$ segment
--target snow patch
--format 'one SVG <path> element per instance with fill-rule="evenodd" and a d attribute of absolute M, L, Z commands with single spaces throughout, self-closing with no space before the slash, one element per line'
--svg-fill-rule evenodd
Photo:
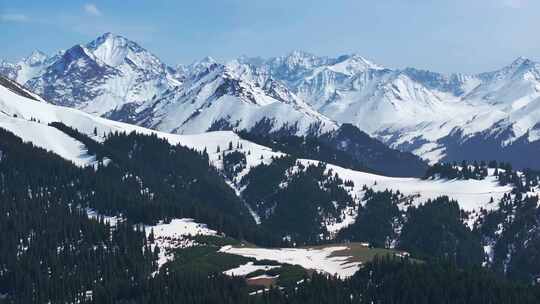
<path fill-rule="evenodd" d="M 360 263 L 356 262 L 350 262 L 348 256 L 332 256 L 333 253 L 348 249 L 343 246 L 328 247 L 321 249 L 306 249 L 288 248 L 276 249 L 254 248 L 238 248 L 230 246 L 225 246 L 220 249 L 221 252 L 239 255 L 254 258 L 258 260 L 271 260 L 279 262 L 301 266 L 306 269 L 310 269 L 338 276 L 344 278 L 352 276 L 360 267 Z"/>
<path fill-rule="evenodd" d="M 191 247 L 197 244 L 195 242 L 187 237 L 201 235 L 209 235 L 213 236 L 218 235 L 216 231 L 208 228 L 205 224 L 198 223 L 189 218 L 184 218 L 180 219 L 172 219 L 170 223 L 158 223 L 157 225 L 149 226 L 143 227 L 148 238 L 153 231 L 155 241 L 153 245 L 153 249 L 157 246 L 160 250 L 158 260 L 158 267 L 160 267 L 167 262 L 172 260 L 174 257 L 173 251 L 174 249 Z"/>
<path fill-rule="evenodd" d="M 256 265 L 255 266 L 253 262 L 249 262 L 245 264 L 244 264 L 232 269 L 222 272 L 225 274 L 231 276 L 244 276 L 256 271 L 261 270 L 267 271 L 268 270 L 278 268 L 281 266 L 260 265 Z"/>

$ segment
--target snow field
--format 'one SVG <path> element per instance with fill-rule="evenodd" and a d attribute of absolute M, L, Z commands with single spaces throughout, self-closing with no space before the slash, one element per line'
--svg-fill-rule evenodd
<path fill-rule="evenodd" d="M 453 199 L 457 200 L 463 210 L 468 211 L 478 210 L 482 208 L 491 210 L 497 207 L 497 204 L 488 204 L 492 196 L 495 202 L 505 194 L 512 190 L 511 186 L 501 186 L 496 179 L 496 177 L 491 175 L 482 180 L 454 180 L 436 179 L 402 178 L 390 177 L 357 171 L 336 166 L 331 164 L 327 164 L 327 170 L 337 173 L 341 179 L 354 181 L 354 192 L 361 194 L 364 185 L 377 191 L 383 191 L 388 190 L 399 191 L 407 196 L 415 197 L 413 203 L 418 204 L 442 196 L 447 196 Z M 303 159 L 299 160 L 305 165 L 318 164 L 318 161 Z"/>
<path fill-rule="evenodd" d="M 224 246 L 218 251 L 238 255 L 254 258 L 258 260 L 271 260 L 283 263 L 298 265 L 306 269 L 310 269 L 338 276 L 342 278 L 351 277 L 360 267 L 360 262 L 349 262 L 347 256 L 331 256 L 334 252 L 348 249 L 343 246 L 328 247 L 321 249 L 310 249 L 288 248 L 275 249 L 257 248 L 238 248 L 230 246 Z"/>
<path fill-rule="evenodd" d="M 264 270 L 266 271 L 272 269 L 278 268 L 281 266 L 260 265 L 256 265 L 255 266 L 253 262 L 249 262 L 245 264 L 244 264 L 232 269 L 222 272 L 225 274 L 231 276 L 244 276 L 256 271 L 260 270 Z M 253 279 L 255 278 L 250 278 Z"/>
<path fill-rule="evenodd" d="M 434 199 L 441 196 L 446 196 L 457 201 L 461 209 L 471 213 L 467 224 L 472 227 L 481 209 L 492 210 L 498 208 L 498 202 L 506 193 L 510 193 L 512 189 L 511 185 L 501 186 L 493 174 L 493 170 L 489 171 L 490 175 L 483 180 L 458 180 L 407 178 L 402 178 L 390 177 L 343 168 L 332 164 L 327 164 L 327 172 L 331 171 L 338 174 L 341 179 L 353 181 L 354 185 L 353 189 L 346 188 L 352 196 L 363 197 L 363 185 L 376 191 L 383 191 L 387 190 L 398 191 L 404 195 L 406 199 L 416 206 L 425 202 L 430 199 Z M 349 207 L 342 213 L 340 221 L 327 223 L 326 227 L 329 232 L 334 233 L 351 224 L 355 221 L 357 214 L 357 207 Z M 304 159 L 299 160 L 304 166 L 313 165 L 317 165 L 319 161 Z M 409 205 L 404 202 L 398 206 L 404 211 Z M 494 202 L 490 203 L 492 197 Z"/>

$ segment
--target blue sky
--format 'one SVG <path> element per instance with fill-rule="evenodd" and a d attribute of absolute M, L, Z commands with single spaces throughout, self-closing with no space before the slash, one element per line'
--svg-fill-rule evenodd
<path fill-rule="evenodd" d="M 283 55 L 297 48 L 320 55 L 336 56 L 342 54 L 357 53 L 377 63 L 390 67 L 411 66 L 443 72 L 478 72 L 492 70 L 507 64 L 520 55 L 536 60 L 540 60 L 540 0 L 387 0 L 366 1 L 360 0 L 183 0 L 80 1 L 76 0 L 48 1 L 28 0 L 24 1 L 0 0 L 0 57 L 14 61 L 36 49 L 49 53 L 91 40 L 107 31 L 120 34 L 138 42 L 169 64 L 187 63 L 208 55 L 224 61 L 242 55 L 267 57 Z"/>

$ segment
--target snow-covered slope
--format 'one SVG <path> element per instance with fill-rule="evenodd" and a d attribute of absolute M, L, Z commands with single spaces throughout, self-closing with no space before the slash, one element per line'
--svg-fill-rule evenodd
<path fill-rule="evenodd" d="M 333 59 L 294 51 L 288 56 L 265 60 L 243 59 L 243 63 L 250 66 L 259 73 L 284 83 L 298 96 L 318 111 L 339 123 L 351 123 L 395 148 L 412 152 L 431 161 L 459 159 L 464 156 L 455 151 L 460 148 L 472 150 L 471 143 L 487 143 L 474 148 L 481 149 L 485 157 L 513 161 L 513 152 L 508 152 L 508 146 L 516 145 L 525 146 L 526 157 L 530 158 L 532 151 L 525 145 L 540 139 L 540 118 L 538 114 L 540 107 L 540 71 L 539 64 L 520 57 L 508 66 L 494 72 L 475 75 L 455 74 L 447 75 L 410 68 L 402 70 L 383 68 L 357 55 L 343 56 Z"/>
<path fill-rule="evenodd" d="M 55 128 L 47 125 L 52 122 L 61 122 L 71 127 L 75 128 L 99 141 L 103 139 L 102 135 L 114 132 L 137 132 L 143 134 L 156 134 L 160 137 L 167 139 L 173 145 L 180 144 L 201 151 L 206 148 L 212 160 L 217 162 L 221 153 L 216 153 L 218 147 L 225 148 L 231 142 L 242 145 L 245 150 L 250 152 L 248 159 L 248 167 L 260 164 L 261 159 L 269 159 L 273 156 L 279 156 L 281 153 L 274 152 L 270 149 L 242 139 L 232 131 L 221 131 L 195 135 L 177 135 L 152 130 L 95 116 L 79 110 L 67 107 L 52 105 L 41 100 L 34 94 L 19 86 L 14 82 L 0 76 L 0 127 L 9 130 L 24 140 L 51 151 L 79 165 L 88 165 L 94 160 L 88 157 L 85 146 Z M 93 136 L 96 129 L 98 136 Z"/>
<path fill-rule="evenodd" d="M 32 142 L 35 146 L 40 147 L 53 152 L 79 166 L 87 166 L 95 163 L 95 158 L 87 153 L 87 149 L 84 144 L 72 138 L 60 131 L 54 128 L 40 123 L 17 118 L 10 117 L 0 112 L 0 128 L 8 130 L 17 136 L 21 138 L 26 142 Z"/>
<path fill-rule="evenodd" d="M 88 155 L 85 145 L 54 128 L 50 127 L 41 120 L 45 111 L 40 111 L 52 106 L 40 100 L 37 96 L 14 83 L 0 76 L 0 128 L 8 130 L 25 141 L 30 142 L 37 146 L 53 152 L 66 159 L 71 161 L 77 165 L 82 166 L 91 165 L 96 159 L 92 156 Z"/>
<path fill-rule="evenodd" d="M 408 142 L 412 142 L 414 137 L 421 138 L 438 145 L 442 152 L 441 156 L 452 153 L 448 148 L 452 144 L 462 145 L 466 148 L 467 143 L 472 137 L 478 140 L 495 141 L 502 148 L 512 145 L 522 139 L 526 142 L 535 142 L 540 138 L 538 125 L 540 121 L 540 65 L 527 59 L 519 58 L 511 64 L 497 71 L 467 77 L 464 81 L 464 88 L 461 94 L 448 96 L 443 100 L 450 106 L 446 109 L 449 117 L 442 119 L 437 119 L 439 125 L 419 128 L 415 133 L 410 127 L 408 134 L 392 142 L 399 145 Z M 429 150 L 420 149 L 416 152 L 429 154 Z M 452 138 L 455 142 L 447 143 Z M 380 134 L 389 133 L 383 130 Z"/>
<path fill-rule="evenodd" d="M 354 191 L 358 194 L 362 193 L 362 189 L 364 185 L 376 191 L 383 191 L 388 190 L 399 191 L 412 199 L 413 203 L 417 204 L 425 202 L 429 199 L 434 199 L 441 196 L 447 196 L 458 201 L 461 208 L 466 211 L 479 211 L 481 208 L 489 210 L 497 208 L 497 202 L 505 193 L 509 193 L 512 189 L 511 185 L 501 186 L 496 178 L 493 174 L 482 180 L 475 180 L 471 179 L 467 180 L 428 179 L 412 178 L 395 178 L 352 170 L 329 164 L 326 169 L 338 174 L 342 179 L 353 181 L 354 185 Z M 300 160 L 306 165 L 317 162 L 311 160 Z M 489 204 L 492 197 L 495 203 Z"/>

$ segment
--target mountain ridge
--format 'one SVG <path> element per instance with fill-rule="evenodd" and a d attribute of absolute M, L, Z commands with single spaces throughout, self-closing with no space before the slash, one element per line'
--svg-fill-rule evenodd
<path fill-rule="evenodd" d="M 29 62 L 49 62 L 42 70 L 37 69 L 30 73 L 20 73 L 30 65 L 1 62 L 0 72 L 12 79 L 37 75 L 22 84 L 55 104 L 68 105 L 91 113 L 164 131 L 185 134 L 221 129 L 282 131 L 298 135 L 320 135 L 337 129 L 340 124 L 350 123 L 393 148 L 413 153 L 431 162 L 459 160 L 462 155 L 454 151 L 467 148 L 471 139 L 496 143 L 486 150 L 486 158 L 495 158 L 507 154 L 507 149 L 525 151 L 524 165 L 531 160 L 535 151 L 531 144 L 540 139 L 540 65 L 529 59 L 520 57 L 507 66 L 491 72 L 472 74 L 445 74 L 412 68 L 394 69 L 380 66 L 357 54 L 342 55 L 334 58 L 314 55 L 303 51 L 294 51 L 284 56 L 265 58 L 245 56 L 223 63 L 207 57 L 188 65 L 168 66 L 138 44 L 118 35 L 107 33 L 89 43 L 77 46 L 47 59 L 39 53 L 29 57 Z"/>

